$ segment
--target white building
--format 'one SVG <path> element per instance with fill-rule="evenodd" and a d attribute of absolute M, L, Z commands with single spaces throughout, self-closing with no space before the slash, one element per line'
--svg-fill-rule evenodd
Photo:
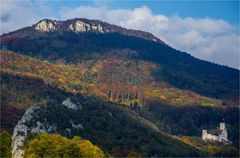
<path fill-rule="evenodd" d="M 225 127 L 225 123 L 223 122 L 221 122 L 220 125 L 219 129 L 215 130 L 212 130 L 208 131 L 204 129 L 203 131 L 202 129 L 202 139 L 205 141 L 209 140 L 212 141 L 216 141 L 220 142 L 229 143 L 227 130 Z"/>

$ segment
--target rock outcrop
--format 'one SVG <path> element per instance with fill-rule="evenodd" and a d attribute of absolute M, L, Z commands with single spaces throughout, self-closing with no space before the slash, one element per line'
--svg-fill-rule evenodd
<path fill-rule="evenodd" d="M 96 32 L 103 33 L 105 32 L 102 26 L 103 25 L 97 24 L 93 24 L 87 23 L 83 21 L 79 20 L 76 21 L 76 22 L 69 25 L 69 29 L 77 33 L 80 32 Z"/>
<path fill-rule="evenodd" d="M 40 112 L 40 107 L 38 106 L 33 106 L 26 110 L 25 114 L 22 116 L 21 120 L 18 121 L 18 123 L 14 129 L 13 135 L 12 138 L 12 158 L 22 158 L 24 155 L 24 151 L 23 149 L 26 142 L 27 138 L 30 132 L 31 133 L 50 132 L 54 132 L 58 129 L 57 128 L 56 124 L 51 125 L 45 120 L 44 122 L 36 121 L 36 124 L 34 124 L 35 120 L 38 120 L 38 112 Z"/>
<path fill-rule="evenodd" d="M 77 33 L 85 32 L 104 33 L 117 33 L 126 35 L 131 36 L 133 36 L 156 42 L 161 42 L 159 43 L 166 44 L 158 38 L 151 34 L 143 31 L 128 29 L 118 26 L 110 24 L 97 20 L 90 20 L 82 18 L 75 18 L 77 19 L 72 19 L 64 21 L 51 20 L 49 19 L 44 19 L 40 21 L 36 24 L 34 25 L 34 29 L 40 32 L 56 32 L 71 31 Z"/>
<path fill-rule="evenodd" d="M 70 101 L 72 100 L 69 98 L 65 100 L 62 102 L 62 104 L 70 109 L 77 110 L 79 109 L 80 111 L 82 108 L 82 106 L 74 103 Z"/>
<path fill-rule="evenodd" d="M 58 22 L 57 21 L 47 20 L 43 20 L 39 22 L 38 22 L 35 27 L 35 31 L 36 30 L 43 32 L 47 32 L 56 30 L 58 26 Z"/>
<path fill-rule="evenodd" d="M 64 135 L 71 136 L 72 132 L 77 130 L 78 131 L 82 129 L 83 129 L 83 125 L 75 120 L 71 118 L 71 115 L 63 119 L 66 119 L 66 124 L 62 125 L 62 120 L 58 117 L 62 115 L 60 114 L 55 114 L 56 107 L 62 109 L 59 111 L 63 112 L 63 111 L 67 113 L 69 112 L 73 112 L 78 113 L 77 109 L 78 110 L 82 110 L 82 106 L 80 102 L 77 101 L 76 103 L 72 102 L 70 98 L 68 98 L 61 103 L 57 103 L 53 105 L 39 106 L 33 106 L 27 109 L 26 111 L 15 127 L 14 130 L 12 137 L 12 158 L 22 158 L 24 155 L 24 147 L 26 144 L 26 140 L 30 138 L 29 137 L 34 135 L 35 134 L 44 132 L 51 133 L 59 133 Z"/>
<path fill-rule="evenodd" d="M 28 128 L 26 124 L 24 124 L 30 122 L 31 118 L 32 120 L 34 116 L 34 111 L 39 109 L 39 107 L 35 106 L 37 107 L 31 107 L 28 109 L 26 111 L 22 118 L 18 122 L 18 123 L 14 129 L 13 135 L 12 138 L 12 157 L 15 158 L 19 158 L 23 157 L 24 151 L 22 148 L 24 147 L 24 146 L 28 131 Z"/>

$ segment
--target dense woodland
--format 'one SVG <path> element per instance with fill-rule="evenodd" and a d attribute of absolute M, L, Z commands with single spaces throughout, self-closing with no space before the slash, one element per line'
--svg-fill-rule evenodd
<path fill-rule="evenodd" d="M 165 131 L 174 135 L 200 136 L 201 136 L 202 129 L 214 129 L 219 128 L 219 122 L 223 121 L 226 122 L 229 135 L 229 138 L 237 147 L 239 142 L 239 108 L 235 107 L 235 108 L 228 107 L 230 108 L 203 107 L 204 106 L 191 106 L 179 107 L 168 105 L 167 103 L 157 102 L 152 102 L 148 107 L 140 112 L 140 115 L 147 118 L 153 122 L 161 129 Z"/>
<path fill-rule="evenodd" d="M 118 58 L 139 59 L 152 62 L 158 65 L 153 74 L 156 80 L 163 80 L 171 84 L 180 88 L 192 90 L 206 96 L 223 99 L 231 102 L 238 103 L 238 93 L 239 86 L 238 82 L 239 70 L 234 69 L 200 60 L 193 57 L 186 53 L 174 49 L 169 46 L 155 42 L 134 37 L 121 35 L 117 33 L 108 33 L 104 34 L 92 33 L 83 33 L 77 34 L 70 32 L 37 33 L 30 29 L 25 29 L 25 32 L 16 32 L 12 34 L 1 36 L 1 45 L 6 48 L 24 54 L 54 62 L 60 59 L 67 63 L 77 63 L 83 59 L 97 59 L 106 58 L 114 56 L 118 56 Z M 131 50 L 126 54 L 126 49 Z"/>
<path fill-rule="evenodd" d="M 64 91 L 70 92 L 74 90 L 88 95 L 92 94 L 103 97 L 115 102 L 129 105 L 135 101 L 139 102 L 139 105 L 143 105 L 152 100 L 162 100 L 175 105 L 194 105 L 199 104 L 209 106 L 222 106 L 222 101 L 220 100 L 202 96 L 192 91 L 186 90 L 182 90 L 172 86 L 165 82 L 156 82 L 151 75 L 151 72 L 154 67 L 154 65 L 150 63 L 142 61 L 127 61 L 114 59 L 110 60 L 99 60 L 95 61 L 89 60 L 80 63 L 76 65 L 54 64 L 32 58 L 7 51 L 2 51 L 1 56 L 2 60 L 1 63 L 3 71 L 13 74 L 19 74 L 33 78 L 39 78 L 49 85 L 58 87 Z"/>
<path fill-rule="evenodd" d="M 165 156 L 169 155 L 174 156 L 180 155 L 185 156 L 189 155 L 198 156 L 202 155 L 204 153 L 190 146 L 185 144 L 180 141 L 158 131 L 152 123 L 139 116 L 136 112 L 120 105 L 114 104 L 107 102 L 103 102 L 98 99 L 90 97 L 86 97 L 78 94 L 71 98 L 71 101 L 77 104 L 81 105 L 82 109 L 78 110 L 73 110 L 61 105 L 61 102 L 52 100 L 37 113 L 40 119 L 27 123 L 30 125 L 37 121 L 43 122 L 45 118 L 50 124 L 57 124 L 57 132 L 62 135 L 71 138 L 75 136 L 80 136 L 85 139 L 89 140 L 94 144 L 99 145 L 101 149 L 113 156 L 119 157 L 126 156 L 131 153 L 135 153 L 144 157 L 157 155 L 158 156 Z M 82 129 L 73 128 L 69 121 L 72 120 L 76 124 L 82 124 Z M 66 131 L 66 129 L 71 129 L 71 132 Z"/>
<path fill-rule="evenodd" d="M 141 156 L 147 156 L 151 155 L 150 153 L 158 155 L 169 155 L 170 153 L 175 154 L 170 150 L 175 150 L 179 147 L 172 147 L 178 144 L 176 140 L 172 140 L 171 148 L 167 150 L 166 143 L 170 145 L 169 142 L 172 138 L 157 134 L 149 129 L 149 125 L 151 127 L 156 125 L 161 130 L 167 133 L 180 136 L 183 135 L 195 136 L 200 137 L 201 129 L 206 128 L 216 128 L 223 117 L 226 121 L 230 140 L 234 142 L 235 145 L 234 150 L 239 150 L 236 148 L 238 145 L 238 129 L 239 125 L 237 120 L 239 119 L 238 108 L 224 108 L 204 107 L 200 106 L 194 107 L 181 107 L 165 104 L 167 103 L 155 102 L 151 103 L 149 106 L 141 107 L 140 108 L 136 102 L 132 104 L 130 108 L 120 105 L 115 105 L 109 102 L 101 103 L 100 100 L 92 98 L 86 98 L 79 94 L 73 94 L 64 92 L 57 88 L 45 85 L 43 81 L 4 73 L 2 81 L 10 80 L 14 79 L 14 82 L 10 82 L 13 87 L 15 84 L 24 86 L 23 90 L 18 91 L 23 94 L 28 98 L 32 99 L 34 95 L 41 100 L 42 99 L 47 99 L 48 109 L 42 114 L 44 118 L 48 117 L 48 120 L 59 122 L 62 130 L 57 131 L 61 134 L 71 138 L 72 136 L 77 135 L 89 140 L 95 144 L 100 145 L 101 149 L 113 156 L 125 156 L 129 154 Z M 83 111 L 74 112 L 58 105 L 65 99 L 74 95 L 76 95 L 76 101 L 72 99 L 73 102 L 79 102 L 83 107 Z M 69 118 L 70 118 L 79 122 L 83 125 L 84 129 L 83 131 L 73 131 L 72 135 L 67 135 L 64 129 L 69 128 Z M 14 122 L 8 120 L 12 115 L 8 113 L 6 114 L 2 113 L 4 123 L 2 129 L 7 129 L 11 132 L 14 125 Z M 14 97 L 20 99 L 20 102 L 14 105 L 16 109 L 22 109 L 20 105 L 24 105 L 28 100 L 24 101 L 24 97 L 17 95 Z M 138 123 L 145 119 L 150 121 L 147 128 Z M 152 149 L 152 147 L 159 143 L 164 144 L 164 152 L 162 152 L 163 148 L 158 145 L 157 149 Z M 15 121 L 19 120 L 22 114 L 23 110 L 16 116 Z M 137 118 L 138 120 L 132 122 L 130 121 L 133 116 Z M 31 86 L 37 86 L 43 90 L 39 91 L 34 87 L 28 87 Z M 36 91 L 32 93 L 27 93 L 27 91 L 31 92 L 31 89 L 36 89 Z M 194 154 L 186 151 L 188 156 Z M 36 105 L 40 105 L 47 102 L 40 102 Z M 9 98 L 6 98 L 5 102 L 7 103 Z M 66 120 L 62 119 L 63 115 Z M 144 141 L 144 148 L 142 145 Z"/>
<path fill-rule="evenodd" d="M 44 81 L 38 78 L 34 77 L 30 77 L 13 74 L 5 72 L 1 72 L 1 129 L 6 129 L 10 133 L 12 133 L 15 126 L 27 108 L 34 105 L 43 104 L 47 103 L 48 101 L 52 99 L 57 100 L 61 100 L 67 97 L 67 93 L 61 90 L 56 87 L 53 87 L 44 83 Z"/>

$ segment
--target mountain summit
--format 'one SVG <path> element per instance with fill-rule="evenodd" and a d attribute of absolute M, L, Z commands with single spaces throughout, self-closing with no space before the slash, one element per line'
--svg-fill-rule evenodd
<path fill-rule="evenodd" d="M 41 20 L 34 25 L 33 24 L 34 29 L 40 32 L 48 32 L 67 31 L 71 31 L 76 33 L 85 32 L 105 33 L 119 33 L 125 35 L 133 36 L 157 42 L 164 44 L 165 43 L 158 38 L 150 33 L 138 30 L 127 29 L 119 26 L 114 25 L 104 22 L 97 20 L 90 20 L 83 18 L 76 18 L 74 19 L 67 20 L 65 21 L 61 21 L 46 19 Z"/>

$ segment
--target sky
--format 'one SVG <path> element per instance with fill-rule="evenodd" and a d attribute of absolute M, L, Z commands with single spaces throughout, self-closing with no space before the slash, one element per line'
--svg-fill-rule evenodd
<path fill-rule="evenodd" d="M 74 18 L 83 18 L 103 20 L 103 21 L 118 25 L 131 29 L 136 29 L 150 32 L 162 40 L 169 45 L 179 50 L 185 51 L 198 58 L 223 65 L 226 65 L 235 68 L 240 68 L 239 63 L 239 48 L 240 44 L 239 37 L 239 1 L 197 1 L 181 0 L 175 1 L 171 0 L 165 1 L 139 1 L 141 0 L 135 1 L 124 0 L 120 1 L 112 0 L 98 0 L 80 1 L 76 0 L 72 1 L 52 0 L 0 0 L 0 10 L 1 24 L 0 26 L 1 34 L 35 24 L 40 20 L 46 18 L 60 20 L 64 20 Z"/>

